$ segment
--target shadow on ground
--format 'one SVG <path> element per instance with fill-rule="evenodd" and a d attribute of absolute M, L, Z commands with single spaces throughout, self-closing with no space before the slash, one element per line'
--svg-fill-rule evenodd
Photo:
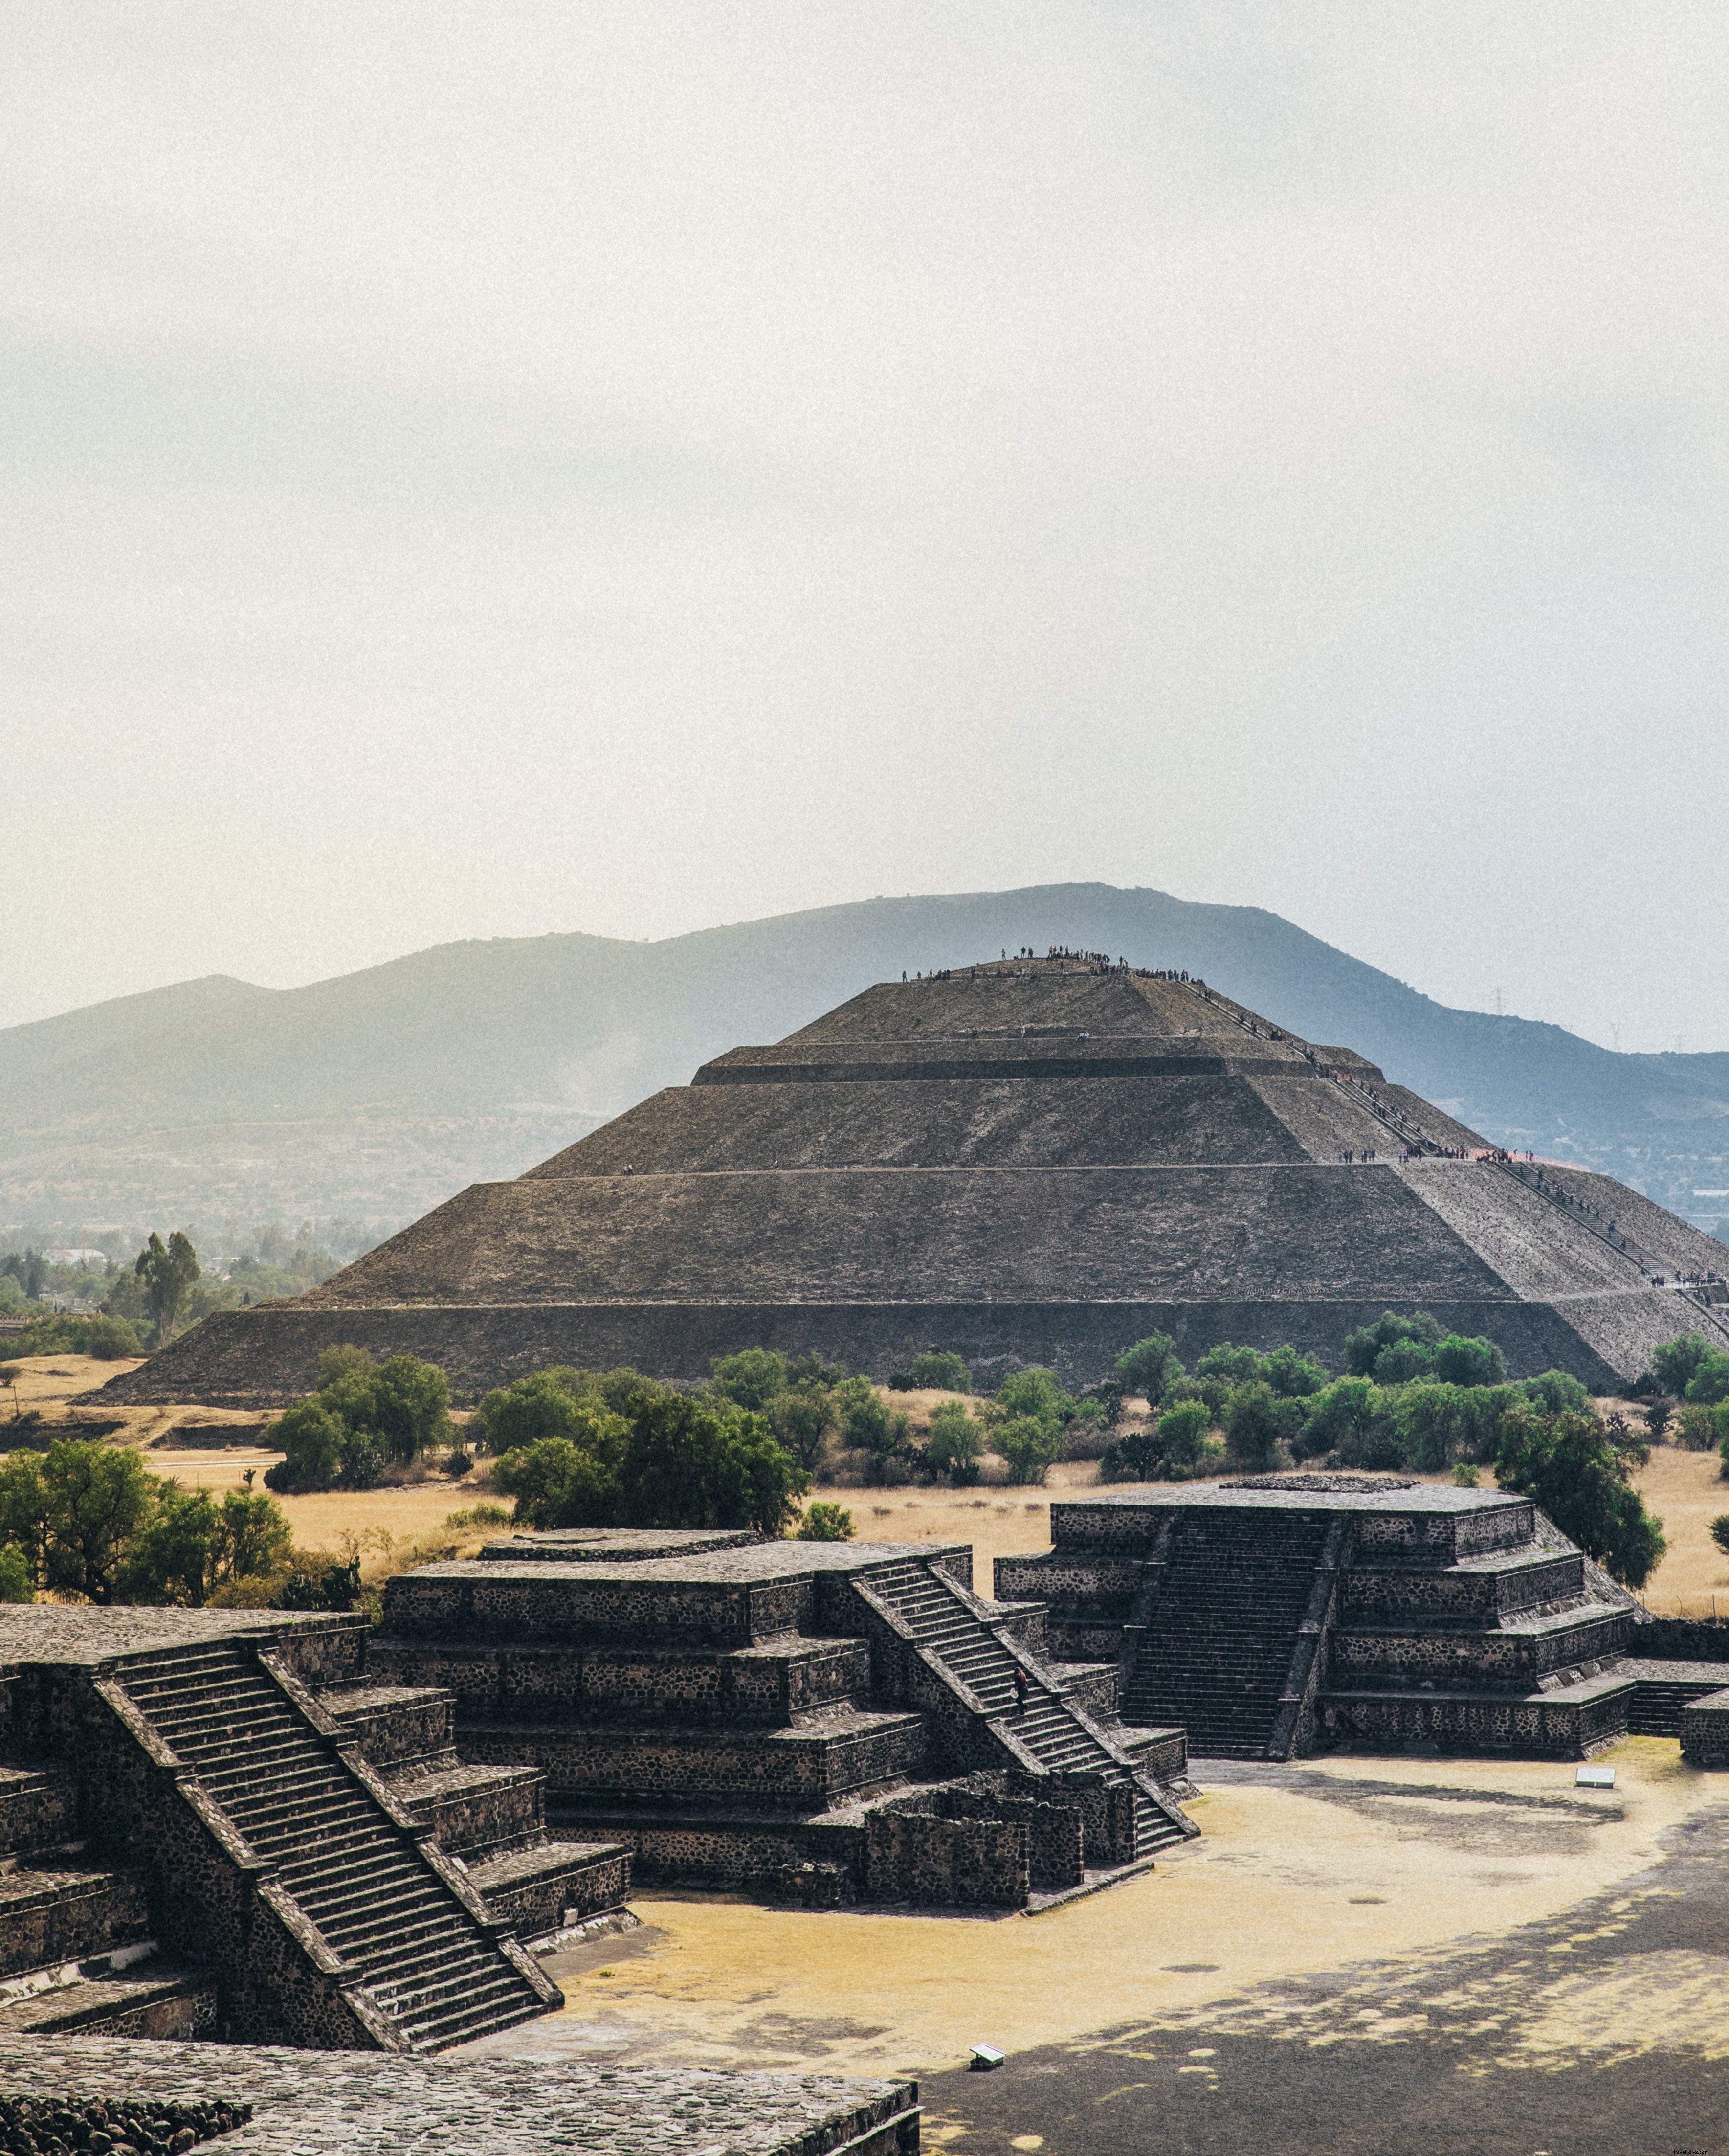
<path fill-rule="evenodd" d="M 1194 2009 L 1016 2055 L 996 2073 L 952 2072 L 925 2077 L 926 2145 L 954 2156 L 1115 2156 L 1152 2148 L 1171 2156 L 1331 2156 L 1333 2152 L 1402 2152 L 1424 2146 L 1464 2156 L 1717 2156 L 1729 2146 L 1729 1804 L 1697 1814 L 1665 1835 L 1663 1861 L 1615 1891 L 1492 1942 L 1267 1983 Z"/>

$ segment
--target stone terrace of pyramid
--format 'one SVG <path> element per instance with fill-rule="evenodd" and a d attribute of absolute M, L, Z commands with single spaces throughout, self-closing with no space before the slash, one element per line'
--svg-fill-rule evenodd
<path fill-rule="evenodd" d="M 1155 1327 L 1172 1332 L 1188 1358 L 1220 1340 L 1311 1347 L 1337 1363 L 1346 1333 L 1387 1309 L 1429 1309 L 1446 1325 L 1500 1342 L 1516 1374 L 1557 1365 L 1605 1386 L 1643 1368 L 1652 1345 L 1691 1325 L 1729 1339 L 1722 1318 L 1655 1279 L 1716 1271 L 1721 1246 L 1609 1178 L 1485 1158 L 1482 1140 L 1345 1047 L 1309 1045 L 1199 983 L 1080 958 L 1005 961 L 870 988 L 775 1046 L 737 1047 L 514 1181 L 472 1186 L 297 1302 L 218 1315 L 110 1390 L 121 1397 L 256 1404 L 305 1390 L 321 1348 L 341 1340 L 434 1358 L 465 1389 L 493 1385 L 549 1363 L 634 1366 L 672 1381 L 705 1378 L 713 1357 L 751 1344 L 817 1350 L 882 1377 L 927 1345 L 957 1348 L 984 1373 L 1039 1361 L 1085 1383 Z"/>

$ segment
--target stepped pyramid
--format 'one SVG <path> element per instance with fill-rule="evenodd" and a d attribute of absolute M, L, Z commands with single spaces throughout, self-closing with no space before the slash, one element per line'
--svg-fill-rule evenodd
<path fill-rule="evenodd" d="M 1557 1365 L 1605 1388 L 1644 1368 L 1652 1346 L 1691 1326 L 1729 1341 L 1724 1317 L 1670 1282 L 1717 1270 L 1722 1246 L 1613 1179 L 1556 1165 L 1489 1158 L 1482 1139 L 1345 1047 L 1307 1043 L 1196 980 L 1068 954 L 983 964 L 872 988 L 774 1046 L 737 1047 L 512 1182 L 474 1185 L 298 1301 L 213 1316 L 107 1395 L 245 1404 L 295 1396 L 313 1382 L 319 1350 L 337 1341 L 434 1358 L 468 1391 L 557 1362 L 700 1379 L 715 1356 L 751 1344 L 816 1350 L 883 1377 L 928 1345 L 958 1348 L 986 1378 L 1018 1363 L 1050 1363 L 1075 1383 L 1097 1378 L 1125 1347 L 1157 1328 L 1173 1333 L 1187 1359 L 1218 1341 L 1312 1347 L 1337 1367 L 1346 1333 L 1386 1310 L 1429 1310 L 1448 1327 L 1497 1340 L 1516 1375 Z"/>

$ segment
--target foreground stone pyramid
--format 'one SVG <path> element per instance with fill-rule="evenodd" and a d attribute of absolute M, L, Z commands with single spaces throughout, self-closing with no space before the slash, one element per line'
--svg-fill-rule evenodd
<path fill-rule="evenodd" d="M 1347 1332 L 1387 1309 L 1432 1311 L 1445 1325 L 1500 1342 L 1516 1374 L 1558 1365 L 1604 1387 L 1644 1368 L 1652 1346 L 1691 1325 L 1729 1340 L 1721 1318 L 1665 1281 L 1718 1270 L 1722 1246 L 1608 1177 L 1487 1158 L 1480 1138 L 1346 1048 L 1306 1044 L 1199 983 L 1077 957 L 998 963 L 870 988 L 774 1047 L 738 1047 L 513 1182 L 473 1186 L 298 1301 L 217 1316 L 110 1390 L 122 1397 L 254 1404 L 305 1390 L 322 1348 L 344 1340 L 435 1358 L 468 1390 L 552 1363 L 634 1366 L 664 1378 L 705 1378 L 713 1357 L 752 1343 L 818 1351 L 882 1377 L 928 1345 L 957 1348 L 985 1375 L 1036 1361 L 1086 1382 L 1155 1327 L 1172 1332 L 1188 1358 L 1218 1341 L 1302 1343 L 1337 1363 Z"/>

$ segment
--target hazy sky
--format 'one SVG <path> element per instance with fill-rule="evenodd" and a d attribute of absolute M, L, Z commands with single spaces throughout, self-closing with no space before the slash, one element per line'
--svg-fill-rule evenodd
<path fill-rule="evenodd" d="M 1729 727 L 1725 727 L 1729 23 L 1721 6 L 1437 4 L 764 4 L 13 2 L 1 73 L 5 555 L 0 593 L 0 1023 L 214 970 L 285 986 L 452 938 L 575 928 L 641 937 L 874 894 L 1096 879 L 1269 907 L 1448 1001 L 1552 1019 L 1624 1047 L 1729 1047 Z"/>

